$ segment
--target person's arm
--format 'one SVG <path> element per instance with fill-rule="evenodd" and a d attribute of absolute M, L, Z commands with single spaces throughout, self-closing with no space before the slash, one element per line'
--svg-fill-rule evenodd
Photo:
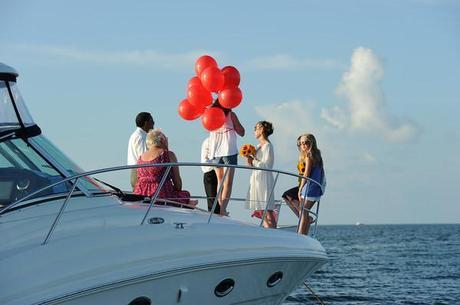
<path fill-rule="evenodd" d="M 241 124 L 236 114 L 232 111 L 233 112 L 230 112 L 231 117 L 234 129 L 237 134 L 242 137 L 245 135 L 245 130 L 244 128 Z"/>
<path fill-rule="evenodd" d="M 262 150 L 262 155 L 260 160 L 259 160 L 255 158 L 252 160 L 252 166 L 265 169 L 269 169 L 273 168 L 274 158 L 273 146 L 268 143 L 263 146 L 259 148 Z"/>
<path fill-rule="evenodd" d="M 310 174 L 312 166 L 312 162 L 310 158 L 306 157 L 304 161 L 305 161 L 305 170 L 303 176 L 304 177 L 308 178 Z M 301 180 L 299 188 L 299 200 L 301 199 L 300 197 L 302 190 L 303 186 L 308 182 L 308 179 L 301 179 Z"/>
<path fill-rule="evenodd" d="M 210 163 L 209 154 L 209 148 L 208 139 L 207 139 L 203 141 L 201 149 L 201 163 Z"/>
<path fill-rule="evenodd" d="M 182 183 L 180 175 L 179 169 L 177 166 L 173 166 L 171 170 L 172 170 L 172 180 L 174 187 L 175 190 L 178 191 L 182 190 Z M 171 163 L 175 163 L 178 162 L 177 159 L 176 155 L 171 151 L 168 151 L 169 157 Z"/>

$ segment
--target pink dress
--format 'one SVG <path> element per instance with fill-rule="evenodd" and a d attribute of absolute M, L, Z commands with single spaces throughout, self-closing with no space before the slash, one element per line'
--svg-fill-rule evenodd
<path fill-rule="evenodd" d="M 148 167 L 138 168 L 137 171 L 138 180 L 134 189 L 134 193 L 146 196 L 152 196 L 156 191 L 167 168 L 167 166 L 160 167 Z M 184 190 L 180 191 L 175 190 L 172 181 L 172 168 L 167 178 L 160 191 L 158 198 L 168 199 L 182 203 L 189 204 L 190 193 Z M 152 164 L 169 163 L 170 161 L 168 151 L 165 150 L 164 152 L 154 159 L 150 161 L 143 161 L 140 157 L 137 163 L 138 165 L 147 164 Z"/>

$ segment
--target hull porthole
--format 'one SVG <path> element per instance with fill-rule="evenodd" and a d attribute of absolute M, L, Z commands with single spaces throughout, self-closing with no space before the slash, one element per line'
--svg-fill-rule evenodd
<path fill-rule="evenodd" d="M 283 272 L 279 271 L 271 275 L 267 281 L 267 286 L 271 288 L 272 287 L 276 286 L 282 280 L 283 276 Z"/>
<path fill-rule="evenodd" d="M 229 294 L 233 289 L 235 285 L 235 281 L 232 279 L 228 278 L 223 280 L 216 286 L 216 287 L 214 292 L 217 297 L 223 297 Z"/>
<path fill-rule="evenodd" d="M 127 304 L 130 305 L 151 305 L 151 301 L 148 297 L 142 296 L 134 299 L 129 303 Z"/>

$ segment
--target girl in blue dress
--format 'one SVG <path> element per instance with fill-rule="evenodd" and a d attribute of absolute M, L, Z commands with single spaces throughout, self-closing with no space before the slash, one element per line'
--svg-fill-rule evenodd
<path fill-rule="evenodd" d="M 309 216 L 309 211 L 320 198 L 323 194 L 325 185 L 325 178 L 323 162 L 319 148 L 318 150 L 316 139 L 313 134 L 305 134 L 300 137 L 297 143 L 300 152 L 299 157 L 299 163 L 305 163 L 305 168 L 303 177 L 310 179 L 301 179 L 298 190 L 299 210 L 300 224 L 298 230 L 299 233 L 307 235 L 313 218 Z M 303 213 L 300 213 L 301 209 L 303 204 Z"/>

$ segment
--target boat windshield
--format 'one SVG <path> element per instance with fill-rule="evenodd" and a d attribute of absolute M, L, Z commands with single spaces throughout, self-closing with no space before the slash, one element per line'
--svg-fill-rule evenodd
<path fill-rule="evenodd" d="M 12 138 L 4 139 L 0 143 L 0 207 L 8 205 L 46 186 L 57 182 L 63 179 L 64 177 L 84 172 L 70 160 L 58 149 L 49 141 L 44 136 L 40 135 L 25 140 L 21 138 Z M 70 183 L 63 183 L 45 190 L 34 196 L 33 198 L 47 196 L 55 194 L 66 193 L 71 187 Z M 91 179 L 87 178 L 81 178 L 78 187 L 84 189 L 90 192 L 100 192 L 104 190 L 95 182 Z"/>
<path fill-rule="evenodd" d="M 17 116 L 6 85 L 6 82 L 1 81 L 0 84 L 0 132 L 6 129 L 17 128 L 20 124 Z M 33 120 L 25 105 L 24 101 L 21 95 L 17 85 L 15 82 L 9 82 L 11 92 L 16 104 L 17 110 L 25 126 L 30 126 L 34 124 Z"/>
<path fill-rule="evenodd" d="M 26 106 L 15 81 L 11 80 L 15 74 L 4 65 L 0 65 L 0 76 L 5 78 L 0 81 L 0 207 L 9 205 L 49 185 L 57 182 L 67 177 L 84 172 L 77 165 L 70 160 L 58 149 L 42 135 L 40 129 L 34 122 Z M 90 178 L 80 178 L 76 188 L 88 195 L 105 190 Z M 33 198 L 65 193 L 69 190 L 72 185 L 68 181 L 35 194 Z M 2 74 L 1 68 L 8 72 Z"/>

